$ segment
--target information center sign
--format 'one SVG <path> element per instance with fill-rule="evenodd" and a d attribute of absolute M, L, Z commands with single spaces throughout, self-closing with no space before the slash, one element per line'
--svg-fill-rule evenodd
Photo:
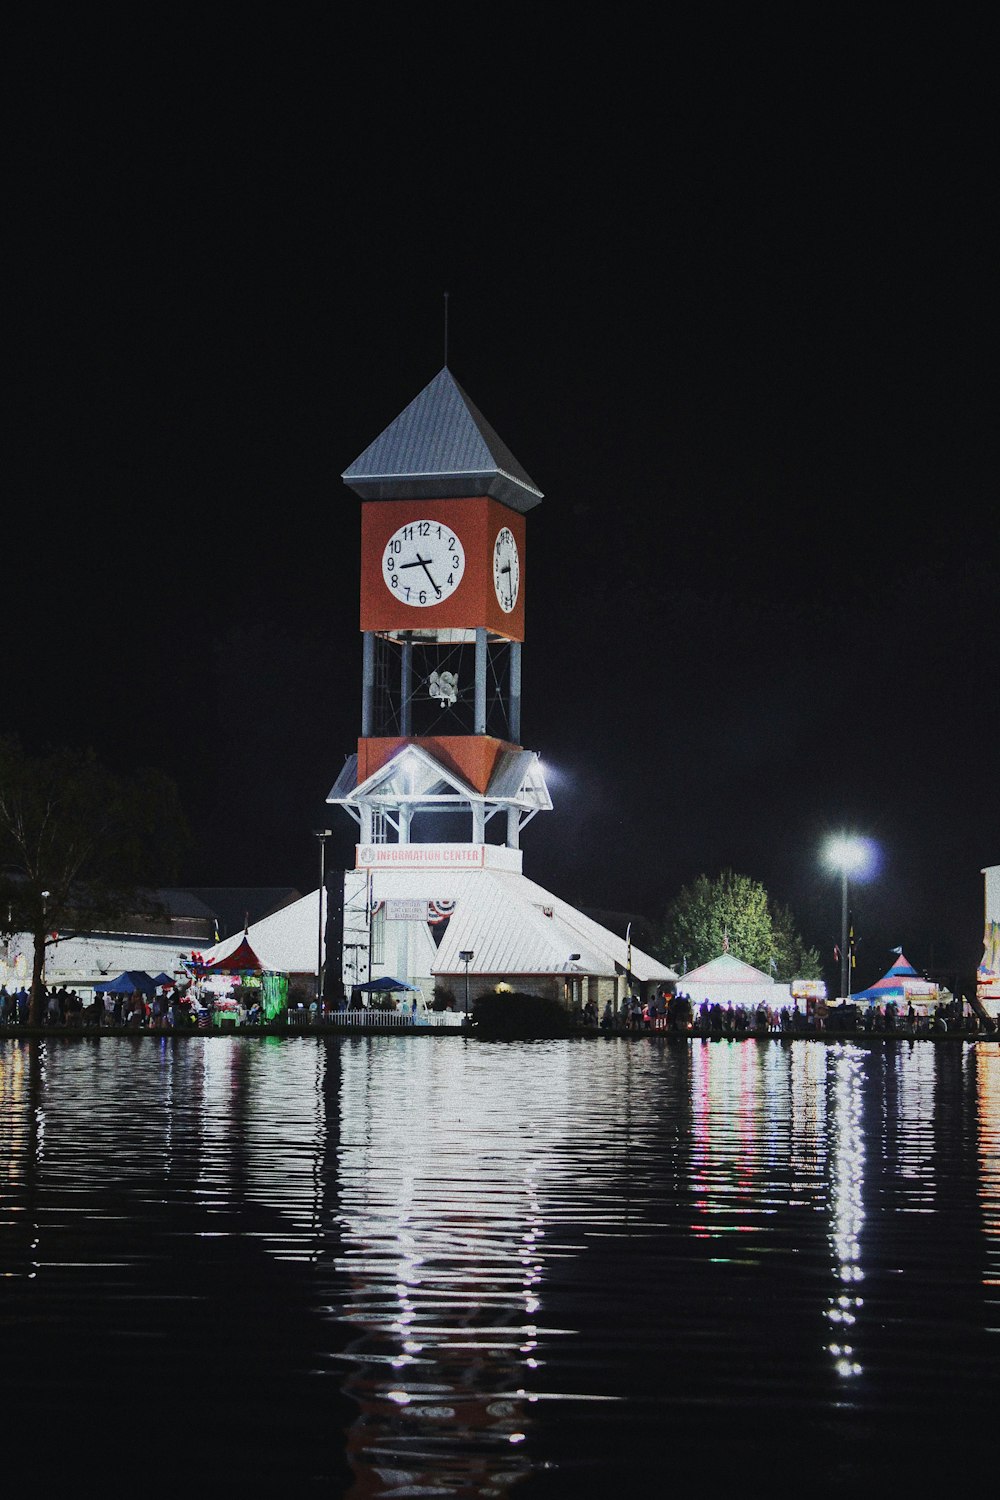
<path fill-rule="evenodd" d="M 421 870 L 428 869 L 462 871 L 488 868 L 521 871 L 521 850 L 493 844 L 450 844 L 369 844 L 356 846 L 356 868 L 374 870 Z"/>

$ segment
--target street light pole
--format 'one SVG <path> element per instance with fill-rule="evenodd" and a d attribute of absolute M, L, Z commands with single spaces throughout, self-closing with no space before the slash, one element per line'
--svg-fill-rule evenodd
<path fill-rule="evenodd" d="M 462 950 L 459 954 L 460 960 L 464 962 L 465 966 L 465 1016 L 468 1017 L 469 1009 L 469 966 L 475 955 L 473 950 Z"/>
<path fill-rule="evenodd" d="M 849 998 L 850 972 L 850 957 L 848 949 L 848 874 L 846 864 L 842 867 L 841 876 L 841 994 L 845 1003 Z"/>
<path fill-rule="evenodd" d="M 830 840 L 826 846 L 825 857 L 828 864 L 841 875 L 841 922 L 840 975 L 841 999 L 846 1002 L 850 993 L 850 967 L 848 881 L 850 873 L 863 871 L 870 862 L 870 844 L 865 840 L 847 835 L 842 835 Z"/>
<path fill-rule="evenodd" d="M 319 842 L 320 852 L 320 881 L 318 895 L 318 932 L 316 997 L 317 1007 L 321 1009 L 323 996 L 324 942 L 323 921 L 326 874 L 325 869 L 325 842 L 333 830 L 312 830 Z"/>

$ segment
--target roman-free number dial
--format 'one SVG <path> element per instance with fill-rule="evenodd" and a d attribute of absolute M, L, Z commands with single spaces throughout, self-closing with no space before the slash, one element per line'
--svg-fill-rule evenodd
<path fill-rule="evenodd" d="M 504 526 L 499 532 L 495 540 L 493 552 L 493 577 L 496 596 L 502 610 L 509 615 L 514 609 L 517 601 L 519 589 L 519 555 L 516 541 L 510 529 Z"/>
<path fill-rule="evenodd" d="M 382 565 L 382 575 L 386 588 L 404 603 L 417 608 L 431 607 L 438 604 L 455 592 L 461 582 L 465 567 L 465 555 L 463 546 L 455 531 L 443 523 L 426 519 L 409 522 L 396 530 L 385 546 Z"/>

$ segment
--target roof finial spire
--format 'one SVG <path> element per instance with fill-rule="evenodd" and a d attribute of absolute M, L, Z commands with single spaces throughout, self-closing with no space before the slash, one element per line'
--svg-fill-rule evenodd
<path fill-rule="evenodd" d="M 443 295 L 444 297 L 444 365 L 446 369 L 448 365 L 448 302 L 449 294 L 446 290 Z"/>

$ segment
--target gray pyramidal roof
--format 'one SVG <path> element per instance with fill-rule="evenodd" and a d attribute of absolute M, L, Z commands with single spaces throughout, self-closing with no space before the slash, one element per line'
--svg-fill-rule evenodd
<path fill-rule="evenodd" d="M 341 476 L 347 485 L 365 500 L 462 497 L 488 495 L 523 514 L 539 503 L 543 495 L 476 408 L 445 366 Z"/>

